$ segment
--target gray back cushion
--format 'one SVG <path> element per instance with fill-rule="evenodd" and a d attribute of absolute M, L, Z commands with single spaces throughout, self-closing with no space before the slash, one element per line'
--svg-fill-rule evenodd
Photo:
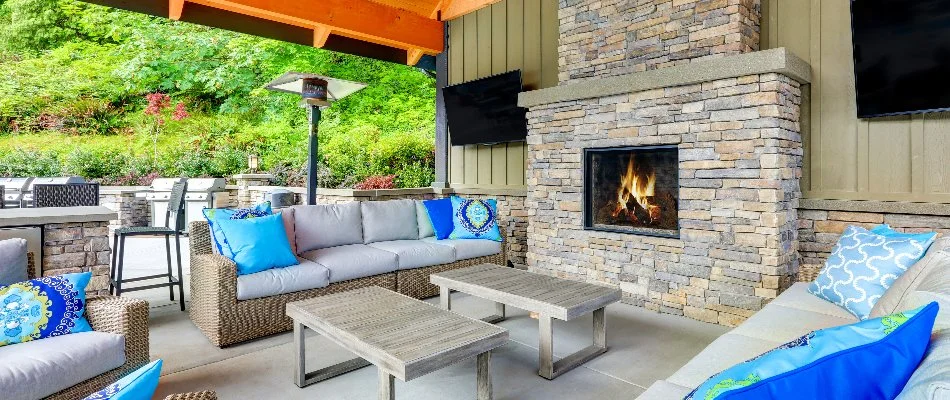
<path fill-rule="evenodd" d="M 898 309 L 901 302 L 921 285 L 928 281 L 938 280 L 942 277 L 944 281 L 950 281 L 950 242 L 950 238 L 939 238 L 931 246 L 923 258 L 908 268 L 877 301 L 872 308 L 869 318 L 876 318 L 906 310 Z"/>
<path fill-rule="evenodd" d="M 294 224 L 297 252 L 301 253 L 312 250 L 351 244 L 359 244 L 363 242 L 363 226 L 359 202 L 353 202 L 337 205 L 318 205 L 294 206 Z"/>
<path fill-rule="evenodd" d="M 6 286 L 11 284 L 28 280 L 27 263 L 27 240 L 20 238 L 11 239 L 0 241 L 0 286 Z"/>
<path fill-rule="evenodd" d="M 370 201 L 361 203 L 363 223 L 363 243 L 370 243 L 397 240 L 411 240 L 419 238 L 419 232 L 415 200 L 393 200 L 391 201 Z"/>
<path fill-rule="evenodd" d="M 415 201 L 419 232 L 419 239 L 435 236 L 435 231 L 427 210 L 421 200 L 417 200 Z"/>

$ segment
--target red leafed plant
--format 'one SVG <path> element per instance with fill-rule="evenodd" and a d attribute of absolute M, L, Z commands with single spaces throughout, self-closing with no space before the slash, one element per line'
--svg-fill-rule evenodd
<path fill-rule="evenodd" d="M 386 189 L 395 189 L 395 182 L 396 175 L 377 175 L 367 177 L 361 182 L 354 185 L 354 189 L 361 190 Z"/>
<path fill-rule="evenodd" d="M 157 157 L 157 141 L 162 129 L 166 122 L 165 118 L 168 113 L 165 111 L 171 107 L 171 98 L 168 94 L 155 92 L 146 95 L 147 106 L 143 113 L 151 117 L 152 126 L 151 131 L 153 138 L 153 156 Z M 170 118 L 174 121 L 181 121 L 189 116 L 184 104 L 180 102 L 176 104 L 175 108 L 170 114 Z"/>

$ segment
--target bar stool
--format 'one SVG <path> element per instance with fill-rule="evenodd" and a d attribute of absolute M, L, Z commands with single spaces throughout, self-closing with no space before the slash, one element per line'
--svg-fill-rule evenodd
<path fill-rule="evenodd" d="M 114 234 L 110 286 L 110 290 L 114 295 L 119 296 L 124 292 L 130 292 L 168 286 L 171 301 L 175 301 L 174 287 L 178 286 L 181 311 L 185 311 L 185 304 L 183 286 L 183 275 L 181 258 L 180 237 L 184 230 L 185 224 L 185 194 L 187 190 L 187 184 L 184 180 L 173 185 L 167 208 L 164 227 L 128 227 L 116 229 Z M 123 271 L 125 244 L 126 238 L 130 236 L 164 236 L 167 259 L 167 273 L 127 279 L 123 279 Z M 168 282 L 128 288 L 122 286 L 127 283 L 152 279 L 167 278 Z M 178 271 L 178 277 L 173 276 L 170 237 L 175 236 Z M 174 217 L 174 225 L 171 224 Z"/>

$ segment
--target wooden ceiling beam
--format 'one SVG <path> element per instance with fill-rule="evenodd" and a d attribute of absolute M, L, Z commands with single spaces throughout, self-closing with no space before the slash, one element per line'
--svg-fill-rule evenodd
<path fill-rule="evenodd" d="M 328 27 L 320 25 L 314 26 L 314 40 L 313 47 L 319 48 L 323 48 L 333 30 Z"/>
<path fill-rule="evenodd" d="M 185 0 L 169 0 L 169 18 L 176 21 L 181 19 L 183 13 Z"/>
<path fill-rule="evenodd" d="M 330 30 L 333 34 L 407 50 L 420 50 L 425 54 L 439 54 L 444 48 L 443 23 L 409 11 L 383 5 L 367 0 L 323 0 L 319 2 L 302 2 L 298 0 L 186 0 L 189 2 L 315 30 L 315 45 L 318 33 L 316 27 L 320 27 L 320 35 L 324 34 L 323 29 Z"/>
<path fill-rule="evenodd" d="M 441 20 L 445 21 L 453 19 L 498 2 L 501 0 L 443 0 L 441 11 Z"/>

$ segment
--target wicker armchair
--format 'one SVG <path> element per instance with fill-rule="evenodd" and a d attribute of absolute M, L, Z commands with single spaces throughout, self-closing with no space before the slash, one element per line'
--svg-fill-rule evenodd
<path fill-rule="evenodd" d="M 292 320 L 286 316 L 286 303 L 371 286 L 378 286 L 418 298 L 430 297 L 439 294 L 438 287 L 429 283 L 429 274 L 486 263 L 507 265 L 507 243 L 503 241 L 501 254 L 459 261 L 452 263 L 395 272 L 334 283 L 326 287 L 249 300 L 237 300 L 237 277 L 235 264 L 228 258 L 213 253 L 209 227 L 206 222 L 197 221 L 190 224 L 191 302 L 190 317 L 194 324 L 217 346 L 221 347 L 292 330 Z"/>

